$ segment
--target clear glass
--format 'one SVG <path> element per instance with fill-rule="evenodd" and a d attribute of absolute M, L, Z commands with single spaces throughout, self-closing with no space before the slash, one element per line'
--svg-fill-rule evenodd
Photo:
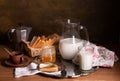
<path fill-rule="evenodd" d="M 74 38 L 72 39 L 76 38 L 80 38 L 79 34 L 77 30 L 77 25 L 79 24 L 75 23 L 66 23 L 64 26 L 62 33 L 63 40 L 65 38 Z M 72 42 L 74 43 L 74 39 Z"/>
<path fill-rule="evenodd" d="M 78 55 L 79 53 L 79 65 L 81 70 L 91 70 L 92 68 L 93 58 L 94 48 L 88 45 L 89 46 L 86 46 L 82 48 L 80 46 L 79 50 Z"/>

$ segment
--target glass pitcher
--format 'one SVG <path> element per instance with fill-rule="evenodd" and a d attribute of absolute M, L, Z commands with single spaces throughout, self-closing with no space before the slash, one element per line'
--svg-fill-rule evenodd
<path fill-rule="evenodd" d="M 87 43 L 85 41 L 89 41 L 88 33 L 86 28 L 82 26 L 78 23 L 71 23 L 69 19 L 67 23 L 65 23 L 64 27 L 63 25 L 62 36 L 59 43 L 59 50 L 61 55 L 63 59 L 70 60 L 72 60 L 77 53 L 78 52 L 78 48 L 79 46 L 83 46 Z M 85 35 L 82 36 L 86 36 L 84 37 L 87 39 L 83 40 L 81 37 L 83 33 L 80 33 L 83 31 Z"/>

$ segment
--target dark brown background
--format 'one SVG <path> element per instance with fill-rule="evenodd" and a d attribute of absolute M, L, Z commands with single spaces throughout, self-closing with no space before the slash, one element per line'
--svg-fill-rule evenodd
<path fill-rule="evenodd" d="M 69 18 L 74 22 L 81 22 L 82 25 L 87 27 L 89 34 L 91 43 L 92 42 L 101 45 L 105 45 L 118 44 L 119 42 L 120 34 L 119 36 L 118 24 L 117 18 L 118 18 L 117 10 L 118 12 L 117 2 L 116 2 L 113 0 L 0 0 L 0 43 L 3 44 L 6 38 L 6 33 L 10 28 L 18 26 L 18 23 L 21 23 L 26 26 L 32 26 L 32 31 L 30 37 L 31 39 L 33 35 L 40 35 L 44 34 L 47 35 L 52 33 L 56 33 L 61 34 L 61 30 L 60 21 L 65 20 Z"/>

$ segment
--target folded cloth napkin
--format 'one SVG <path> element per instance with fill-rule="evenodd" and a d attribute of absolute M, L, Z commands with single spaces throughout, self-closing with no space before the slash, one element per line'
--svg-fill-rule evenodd
<path fill-rule="evenodd" d="M 113 67 L 114 63 L 115 62 L 119 59 L 118 58 L 115 53 L 116 52 L 111 51 L 108 49 L 104 47 L 100 46 L 96 46 L 95 44 L 89 43 L 85 46 L 89 46 L 93 48 L 94 48 L 93 57 L 93 62 L 92 66 L 96 66 L 107 67 Z M 74 63 L 78 65 L 79 65 L 79 54 L 75 54 L 77 55 L 73 58 L 72 62 L 73 60 L 73 64 Z M 82 47 L 82 49 L 85 49 L 85 47 Z"/>
<path fill-rule="evenodd" d="M 33 75 L 39 73 L 39 71 L 37 69 L 37 64 L 33 63 L 30 63 L 29 65 L 25 67 L 21 67 L 15 68 L 14 74 L 15 76 L 15 78 L 20 78 L 18 77 L 24 76 Z"/>
<path fill-rule="evenodd" d="M 18 77 L 27 76 L 34 75 L 38 73 L 41 73 L 53 76 L 59 76 L 57 77 L 61 76 L 61 72 L 60 71 L 54 72 L 49 73 L 51 72 L 43 72 L 37 69 L 37 64 L 33 62 L 31 62 L 28 66 L 24 67 L 19 67 L 15 68 L 14 73 L 15 78 L 20 78 Z M 43 63 L 41 67 L 44 67 L 45 65 Z"/>

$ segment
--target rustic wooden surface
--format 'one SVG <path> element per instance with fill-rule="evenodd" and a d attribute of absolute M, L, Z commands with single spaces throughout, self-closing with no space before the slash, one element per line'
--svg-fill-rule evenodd
<path fill-rule="evenodd" d="M 13 74 L 14 70 L 14 69 L 15 68 L 11 67 L 4 66 L 4 60 L 8 58 L 8 54 L 5 52 L 3 48 L 7 46 L 0 45 L 0 81 L 34 81 L 32 80 L 37 81 L 49 81 L 47 80 L 52 81 L 69 81 L 67 80 L 72 81 L 119 81 L 120 79 L 120 61 L 115 62 L 114 67 L 112 68 L 101 68 L 95 72 L 87 76 L 84 76 L 76 78 L 70 79 L 71 78 L 64 79 L 60 79 L 54 78 L 43 76 L 38 74 L 30 76 L 26 76 L 18 78 L 14 78 L 14 72 Z"/>

